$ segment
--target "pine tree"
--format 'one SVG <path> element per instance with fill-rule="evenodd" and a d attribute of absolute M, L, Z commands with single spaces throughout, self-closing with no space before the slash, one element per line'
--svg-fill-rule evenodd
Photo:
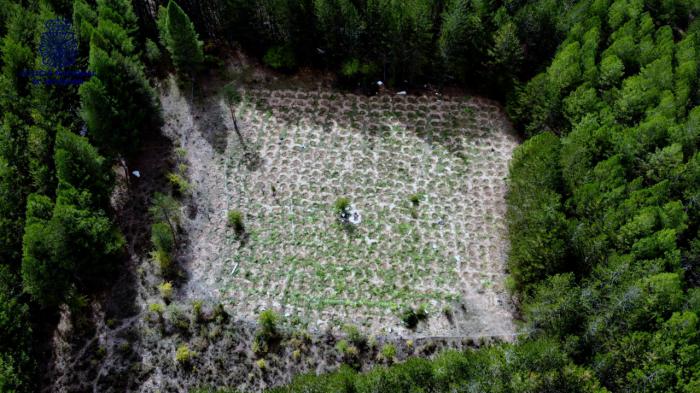
<path fill-rule="evenodd" d="M 197 33 L 192 22 L 186 14 L 173 0 L 168 3 L 167 12 L 160 17 L 166 19 L 160 22 L 164 29 L 161 29 L 162 39 L 170 55 L 174 65 L 178 73 L 193 77 L 200 68 L 203 61 L 202 41 L 199 41 Z"/>

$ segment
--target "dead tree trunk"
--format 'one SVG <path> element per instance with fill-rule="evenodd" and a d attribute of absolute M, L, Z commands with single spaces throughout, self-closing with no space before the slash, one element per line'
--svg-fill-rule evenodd
<path fill-rule="evenodd" d="M 240 142 L 243 147 L 243 149 L 247 151 L 247 147 L 240 131 L 237 123 L 237 119 L 235 115 L 235 111 L 231 105 L 229 105 L 229 110 L 233 121 L 234 127 L 234 129 Z"/>

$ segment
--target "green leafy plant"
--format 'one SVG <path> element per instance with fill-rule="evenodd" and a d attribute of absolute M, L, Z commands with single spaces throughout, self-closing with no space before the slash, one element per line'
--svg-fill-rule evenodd
<path fill-rule="evenodd" d="M 336 214 L 340 215 L 346 212 L 350 205 L 350 201 L 349 199 L 344 197 L 340 197 L 335 201 L 334 206 L 334 210 Z"/>
<path fill-rule="evenodd" d="M 412 204 L 414 207 L 418 207 L 422 198 L 422 194 L 417 193 L 415 194 L 410 195 L 409 199 Z"/>
<path fill-rule="evenodd" d="M 245 232 L 245 228 L 243 219 L 243 215 L 240 211 L 236 210 L 232 210 L 228 212 L 228 225 L 233 227 L 234 231 L 239 235 Z"/>
<path fill-rule="evenodd" d="M 263 310 L 258 317 L 258 328 L 256 331 L 253 344 L 253 352 L 259 355 L 265 355 L 269 350 L 271 345 L 279 339 L 279 334 L 277 327 L 280 317 L 272 310 Z"/>
<path fill-rule="evenodd" d="M 382 348 L 379 355 L 380 360 L 382 360 L 388 362 L 393 362 L 396 356 L 397 352 L 395 345 L 391 344 L 385 344 Z"/>
<path fill-rule="evenodd" d="M 184 195 L 188 194 L 191 188 L 189 183 L 180 173 L 171 172 L 166 175 L 168 180 L 175 188 L 179 194 Z"/>
<path fill-rule="evenodd" d="M 173 287 L 171 282 L 167 281 L 168 282 L 163 282 L 159 287 L 159 291 L 162 298 L 167 302 L 171 300 L 173 295 Z"/>
<path fill-rule="evenodd" d="M 186 365 L 184 364 L 189 364 L 196 354 L 191 350 L 187 344 L 182 344 L 176 349 L 175 361 L 179 364 Z"/>
<path fill-rule="evenodd" d="M 269 66 L 275 69 L 286 70 L 291 70 L 296 67 L 296 61 L 294 53 L 292 49 L 288 46 L 275 46 L 267 50 L 263 58 L 263 62 Z"/>
<path fill-rule="evenodd" d="M 402 312 L 400 317 L 405 327 L 409 328 L 410 329 L 415 329 L 415 328 L 418 324 L 419 320 L 415 312 L 412 308 L 407 308 Z"/>
<path fill-rule="evenodd" d="M 364 348 L 367 344 L 367 337 L 361 333 L 357 326 L 349 324 L 343 325 L 343 330 L 347 335 L 349 342 L 359 349 Z"/>

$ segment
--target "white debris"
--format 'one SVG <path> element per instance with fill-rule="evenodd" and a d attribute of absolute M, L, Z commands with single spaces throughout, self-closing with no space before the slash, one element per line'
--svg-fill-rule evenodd
<path fill-rule="evenodd" d="M 405 95 L 408 93 L 405 91 L 401 91 L 396 94 L 398 95 Z"/>
<path fill-rule="evenodd" d="M 140 178 L 140 171 L 136 170 L 135 169 L 132 173 L 135 177 Z"/>
<path fill-rule="evenodd" d="M 454 258 L 457 263 L 460 263 L 461 261 L 461 256 L 457 255 L 455 255 Z"/>
<path fill-rule="evenodd" d="M 377 85 L 380 86 L 384 85 L 383 84 L 383 82 L 381 81 L 377 81 Z"/>
<path fill-rule="evenodd" d="M 351 205 L 347 211 L 348 217 L 348 222 L 354 225 L 356 225 L 360 224 L 361 220 L 361 216 L 359 212 L 355 207 L 354 205 Z"/>

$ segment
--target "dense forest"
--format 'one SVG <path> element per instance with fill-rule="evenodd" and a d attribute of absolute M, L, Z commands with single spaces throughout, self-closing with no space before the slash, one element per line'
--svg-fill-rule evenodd
<path fill-rule="evenodd" d="M 174 69 L 182 80 L 192 81 L 220 63 L 226 48 L 240 48 L 281 72 L 292 73 L 304 66 L 333 71 L 340 87 L 373 93 L 378 79 L 392 87 L 459 86 L 500 99 L 525 140 L 511 162 L 508 204 L 510 290 L 518 299 L 527 334 L 516 343 L 442 354 L 433 360 L 416 359 L 362 374 L 345 367 L 333 375 L 303 376 L 275 391 L 334 392 L 462 391 L 467 392 L 700 392 L 700 151 L 700 3 L 696 1 L 584 0 L 487 1 L 483 0 L 186 0 L 176 3 L 118 0 L 1 0 L 0 7 L 2 114 L 0 147 L 0 392 L 35 392 L 41 352 L 36 346 L 41 331 L 54 322 L 60 306 L 79 311 L 120 265 L 127 253 L 109 202 L 116 176 L 140 150 L 139 140 L 158 131 L 163 118 L 150 81 L 164 69 Z M 75 69 L 88 69 L 96 74 L 80 86 L 35 84 L 19 72 L 44 67 L 38 49 L 45 22 L 59 17 L 71 19 L 79 46 Z"/>

